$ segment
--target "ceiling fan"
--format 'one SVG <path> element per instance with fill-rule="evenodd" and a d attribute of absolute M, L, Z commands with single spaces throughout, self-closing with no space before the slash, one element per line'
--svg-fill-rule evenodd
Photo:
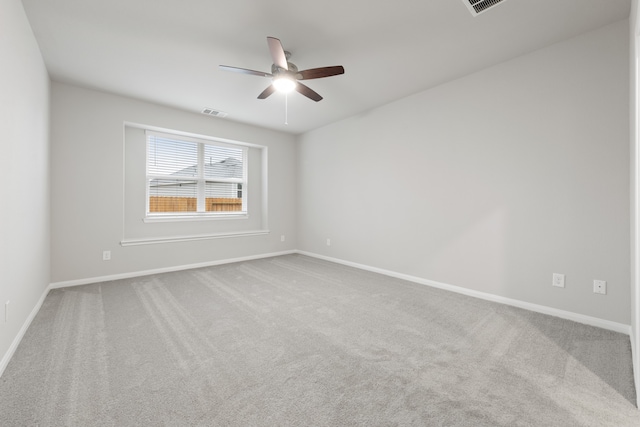
<path fill-rule="evenodd" d="M 273 62 L 270 73 L 223 65 L 218 66 L 223 70 L 264 77 L 268 77 L 272 78 L 272 84 L 265 89 L 258 97 L 258 99 L 265 99 L 275 92 L 276 90 L 287 93 L 294 90 L 307 97 L 317 102 L 323 99 L 319 94 L 304 84 L 300 83 L 300 80 L 308 80 L 321 78 L 344 74 L 344 66 L 333 66 L 310 69 L 299 71 L 295 64 L 288 62 L 291 54 L 283 49 L 280 39 L 272 37 L 267 37 L 267 42 Z"/>

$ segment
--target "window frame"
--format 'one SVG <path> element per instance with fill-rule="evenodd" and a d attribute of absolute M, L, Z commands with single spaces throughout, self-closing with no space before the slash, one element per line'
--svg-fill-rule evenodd
<path fill-rule="evenodd" d="M 145 128 L 145 213 L 144 222 L 190 221 L 197 220 L 226 219 L 241 219 L 249 217 L 248 194 L 249 181 L 248 170 L 249 145 L 237 143 L 210 137 L 205 138 L 189 136 L 178 133 L 161 132 Z M 181 176 L 154 175 L 149 173 L 149 153 L 152 136 L 173 140 L 197 143 L 197 176 L 193 177 Z M 150 212 L 151 187 L 149 182 L 153 179 L 168 179 L 177 181 L 196 182 L 196 194 L 197 206 L 195 212 Z M 242 178 L 205 178 L 205 145 L 242 150 Z M 228 183 L 241 185 L 242 199 L 242 211 L 206 211 L 206 183 Z"/>

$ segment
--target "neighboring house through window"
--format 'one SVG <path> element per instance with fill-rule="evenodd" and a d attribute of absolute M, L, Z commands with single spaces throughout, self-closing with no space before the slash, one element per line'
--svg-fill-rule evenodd
<path fill-rule="evenodd" d="M 245 215 L 247 211 L 247 168 L 248 148 L 241 145 L 156 132 L 146 131 L 147 141 L 147 216 L 212 216 Z"/>

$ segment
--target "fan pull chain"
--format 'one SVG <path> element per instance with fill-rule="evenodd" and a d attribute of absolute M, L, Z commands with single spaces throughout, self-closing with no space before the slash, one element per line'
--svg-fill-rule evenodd
<path fill-rule="evenodd" d="M 285 94 L 285 125 L 288 125 L 288 94 Z"/>

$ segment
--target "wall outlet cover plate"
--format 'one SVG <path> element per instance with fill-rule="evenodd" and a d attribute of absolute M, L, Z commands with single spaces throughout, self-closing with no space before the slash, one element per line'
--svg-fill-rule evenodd
<path fill-rule="evenodd" d="M 593 292 L 599 294 L 606 295 L 606 289 L 607 285 L 606 281 L 602 280 L 594 280 L 593 283 Z"/>
<path fill-rule="evenodd" d="M 557 287 L 564 288 L 565 286 L 565 276 L 564 274 L 554 273 L 553 276 L 552 286 Z"/>

